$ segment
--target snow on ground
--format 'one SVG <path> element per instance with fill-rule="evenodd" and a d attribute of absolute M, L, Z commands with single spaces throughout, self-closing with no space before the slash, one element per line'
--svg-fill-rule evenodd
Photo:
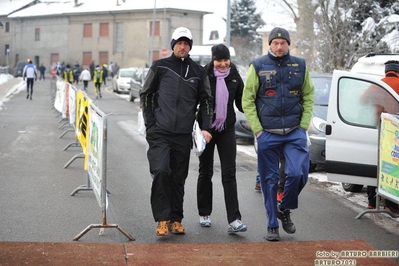
<path fill-rule="evenodd" d="M 10 79 L 14 77 L 13 76 L 9 74 L 0 74 L 0 85 L 6 82 Z"/>
<path fill-rule="evenodd" d="M 24 86 L 20 86 L 25 83 L 23 82 L 22 82 L 18 84 L 11 88 L 6 88 L 3 84 L 7 82 L 10 79 L 14 78 L 12 75 L 8 74 L 0 74 L 0 111 L 2 108 L 3 103 L 9 100 L 9 96 L 16 92 L 19 92 L 19 90 L 24 89 Z"/>

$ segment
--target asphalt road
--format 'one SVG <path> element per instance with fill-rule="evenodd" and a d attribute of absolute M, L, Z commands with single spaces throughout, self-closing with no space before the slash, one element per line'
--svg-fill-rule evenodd
<path fill-rule="evenodd" d="M 25 90 L 18 90 L 5 101 L 0 112 L 0 241 L 12 241 L 69 242 L 90 224 L 102 224 L 102 213 L 93 193 L 89 191 L 81 191 L 70 197 L 71 192 L 87 182 L 87 175 L 83 168 L 83 159 L 77 159 L 64 170 L 64 165 L 74 156 L 82 152 L 80 148 L 72 147 L 64 151 L 64 147 L 75 141 L 74 132 L 69 132 L 60 138 L 64 130 L 59 128 L 61 119 L 53 107 L 50 92 L 50 80 L 35 82 L 33 100 L 27 100 Z M 155 236 L 156 224 L 153 219 L 149 203 L 151 179 L 148 170 L 148 165 L 145 153 L 146 146 L 144 136 L 139 134 L 137 120 L 140 103 L 127 102 L 127 96 L 115 95 L 111 90 L 109 81 L 102 98 L 97 102 L 98 106 L 108 117 L 107 188 L 110 192 L 108 209 L 106 215 L 108 224 L 116 224 L 133 236 L 137 243 L 173 243 L 260 242 L 265 241 L 267 222 L 261 194 L 254 191 L 254 178 L 256 174 L 256 163 L 253 157 L 240 152 L 237 157 L 237 176 L 240 207 L 243 222 L 248 226 L 248 231 L 240 234 L 227 234 L 228 227 L 220 178 L 220 162 L 215 159 L 214 192 L 214 209 L 212 215 L 212 228 L 200 228 L 196 202 L 196 180 L 198 172 L 198 159 L 192 152 L 189 175 L 186 184 L 183 224 L 186 228 L 186 235 Z M 361 219 L 354 219 L 364 208 L 328 190 L 317 182 L 311 180 L 300 195 L 299 209 L 292 211 L 292 219 L 298 231 L 292 235 L 286 234 L 281 228 L 280 235 L 281 241 L 333 240 L 363 239 L 379 250 L 399 250 L 399 221 L 382 214 L 367 214 Z M 99 229 L 92 229 L 78 241 L 85 242 L 123 243 L 130 241 L 115 228 L 105 229 L 104 235 L 99 235 Z M 89 84 L 89 96 L 94 99 L 92 84 Z"/>

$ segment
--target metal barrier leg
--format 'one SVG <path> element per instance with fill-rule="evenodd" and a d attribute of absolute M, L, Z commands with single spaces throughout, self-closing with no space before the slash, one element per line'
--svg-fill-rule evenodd
<path fill-rule="evenodd" d="M 78 142 L 72 142 L 68 144 L 63 150 L 64 151 L 68 149 L 70 147 L 81 147 L 81 144 Z"/>
<path fill-rule="evenodd" d="M 69 122 L 70 121 L 68 121 L 64 122 L 61 126 L 60 124 L 59 129 L 64 129 L 66 127 L 72 127 Z"/>
<path fill-rule="evenodd" d="M 115 228 L 117 229 L 131 241 L 132 241 L 136 240 L 128 233 L 116 224 L 107 224 L 106 217 L 106 211 L 104 208 L 103 213 L 103 223 L 101 224 L 92 224 L 87 227 L 72 240 L 76 241 L 79 240 L 81 237 L 93 228 L 101 228 L 100 233 L 98 234 L 102 235 L 104 231 L 105 228 Z"/>
<path fill-rule="evenodd" d="M 397 215 L 393 213 L 390 211 L 385 210 L 380 208 L 380 198 L 377 194 L 376 199 L 376 209 L 368 209 L 362 212 L 356 216 L 356 219 L 360 219 L 364 214 L 371 213 L 385 213 L 389 215 L 393 218 L 399 218 L 399 215 Z"/>
<path fill-rule="evenodd" d="M 59 137 L 60 138 L 61 138 L 68 132 L 74 132 L 74 129 L 68 129 L 64 131 Z"/>
<path fill-rule="evenodd" d="M 78 154 L 76 155 L 67 162 L 68 163 L 64 165 L 64 168 L 67 168 L 75 159 L 80 158 L 84 158 L 84 153 L 80 153 L 82 154 Z"/>
<path fill-rule="evenodd" d="M 86 185 L 82 185 L 75 189 L 70 195 L 70 196 L 74 196 L 78 191 L 84 191 L 93 190 L 93 188 L 91 187 L 89 174 L 87 174 L 87 181 Z"/>

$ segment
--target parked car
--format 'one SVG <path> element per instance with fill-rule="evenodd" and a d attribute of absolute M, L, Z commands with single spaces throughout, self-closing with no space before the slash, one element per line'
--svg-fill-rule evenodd
<path fill-rule="evenodd" d="M 148 72 L 149 68 L 138 68 L 135 72 L 130 82 L 129 100 L 133 102 L 135 98 L 139 98 L 142 87 L 144 83 L 145 78 Z"/>
<path fill-rule="evenodd" d="M 254 139 L 254 134 L 246 117 L 244 113 L 240 112 L 234 105 L 236 115 L 235 130 L 235 134 L 237 138 L 244 139 L 250 141 Z"/>
<path fill-rule="evenodd" d="M 29 63 L 26 61 L 18 61 L 15 68 L 14 69 L 14 77 L 18 77 L 21 76 L 22 78 L 24 67 Z"/>
<path fill-rule="evenodd" d="M 325 164 L 325 140 L 326 142 L 325 130 L 327 115 L 328 104 L 332 74 L 324 73 L 311 73 L 311 76 L 315 89 L 313 114 L 308 132 L 311 141 L 310 152 L 310 170 L 311 172 L 315 170 L 318 164 Z M 257 145 L 256 140 L 247 120 L 246 119 L 245 115 L 238 111 L 236 111 L 237 118 L 236 127 L 236 136 L 239 137 L 243 136 L 254 139 L 255 151 Z"/>
<path fill-rule="evenodd" d="M 328 103 L 329 99 L 330 89 L 332 78 L 332 74 L 322 73 L 324 74 L 311 73 L 311 77 L 314 85 L 314 103 L 313 114 L 310 125 L 308 131 L 309 136 L 311 143 L 309 150 L 310 152 L 310 172 L 314 171 L 318 164 L 325 164 L 325 146 L 326 140 L 325 129 L 327 117 Z"/>
<path fill-rule="evenodd" d="M 384 76 L 385 68 L 384 63 L 390 60 L 399 60 L 399 55 L 385 54 L 370 54 L 359 59 L 353 67 L 351 71 L 343 71 L 335 70 L 333 74 L 328 110 L 326 129 L 326 161 L 325 165 L 328 181 L 341 182 L 344 188 L 353 192 L 359 191 L 365 186 L 377 186 L 378 152 L 378 119 L 377 104 L 372 104 L 372 102 L 365 103 L 360 99 L 371 86 L 383 96 L 384 102 L 382 107 L 386 108 L 388 113 L 397 113 L 399 106 L 399 95 L 387 84 L 380 79 Z"/>
<path fill-rule="evenodd" d="M 130 82 L 137 68 L 120 68 L 118 72 L 115 74 L 113 79 L 112 80 L 112 88 L 114 92 L 119 93 L 129 93 L 130 87 Z"/>

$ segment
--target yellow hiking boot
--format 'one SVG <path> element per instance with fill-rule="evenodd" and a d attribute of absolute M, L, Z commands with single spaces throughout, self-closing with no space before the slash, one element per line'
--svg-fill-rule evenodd
<path fill-rule="evenodd" d="M 158 224 L 158 226 L 156 230 L 156 235 L 159 236 L 165 236 L 168 232 L 168 227 L 169 221 L 159 221 Z"/>
<path fill-rule="evenodd" d="M 183 234 L 185 233 L 185 229 L 180 222 L 176 221 L 171 224 L 169 224 L 169 230 L 174 234 Z"/>

